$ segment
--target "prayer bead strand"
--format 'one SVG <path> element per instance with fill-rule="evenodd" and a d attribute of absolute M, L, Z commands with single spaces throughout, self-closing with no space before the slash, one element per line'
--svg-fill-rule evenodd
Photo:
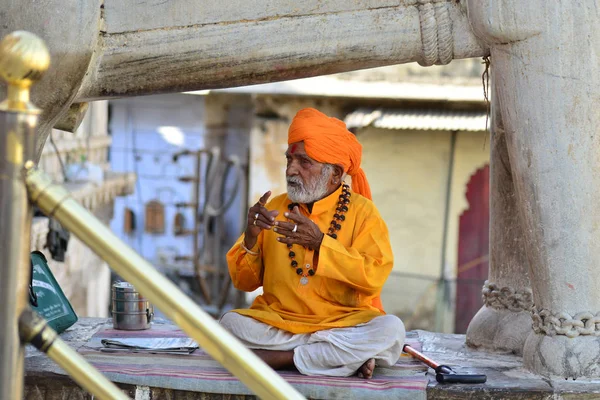
<path fill-rule="evenodd" d="M 342 194 L 340 194 L 334 216 L 329 226 L 327 235 L 337 240 L 337 232 L 341 230 L 341 222 L 345 220 L 345 215 L 348 211 L 348 207 L 350 203 L 350 198 L 351 194 L 349 185 L 343 183 Z M 295 258 L 297 254 L 292 250 L 293 244 L 287 244 L 289 251 L 288 255 L 291 261 L 291 267 L 295 269 L 297 274 L 302 276 L 300 282 L 300 283 L 304 285 L 308 283 L 308 276 L 312 276 L 316 273 L 312 267 L 308 267 L 306 272 L 299 266 Z M 288 209 L 292 211 L 294 207 L 299 205 L 296 203 L 292 203 L 288 205 Z"/>

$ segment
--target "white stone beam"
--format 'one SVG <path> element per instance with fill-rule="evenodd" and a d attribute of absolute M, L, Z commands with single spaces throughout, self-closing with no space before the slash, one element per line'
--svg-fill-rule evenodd
<path fill-rule="evenodd" d="M 481 56 L 488 53 L 471 32 L 466 14 L 454 0 L 362 0 L 358 1 L 334 0 L 329 1 L 311 0 L 300 2 L 289 0 L 232 0 L 224 2 L 200 2 L 193 0 L 124 2 L 120 0 L 104 0 L 104 23 L 93 63 L 77 96 L 78 102 L 104 98 L 230 87 L 285 80 L 416 61 L 425 65 L 448 63 L 451 59 Z"/>

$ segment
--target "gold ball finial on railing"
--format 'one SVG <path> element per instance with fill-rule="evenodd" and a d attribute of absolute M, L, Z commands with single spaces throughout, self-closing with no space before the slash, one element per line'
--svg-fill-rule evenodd
<path fill-rule="evenodd" d="M 8 86 L 7 100 L 0 104 L 0 109 L 8 111 L 32 111 L 36 109 L 29 101 L 29 92 L 31 85 L 40 79 L 49 66 L 50 62 L 50 54 L 43 40 L 37 36 L 29 32 L 23 31 L 15 31 L 4 37 L 0 42 L 0 78 L 6 82 Z"/>

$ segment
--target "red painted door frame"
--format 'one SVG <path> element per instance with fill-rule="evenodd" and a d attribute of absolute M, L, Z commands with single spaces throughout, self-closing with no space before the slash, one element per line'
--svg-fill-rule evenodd
<path fill-rule="evenodd" d="M 469 207 L 460 217 L 459 226 L 458 264 L 457 273 L 455 319 L 455 333 L 465 333 L 470 321 L 482 305 L 481 288 L 488 275 L 489 239 L 489 165 L 477 170 L 471 177 L 466 189 L 466 195 Z"/>

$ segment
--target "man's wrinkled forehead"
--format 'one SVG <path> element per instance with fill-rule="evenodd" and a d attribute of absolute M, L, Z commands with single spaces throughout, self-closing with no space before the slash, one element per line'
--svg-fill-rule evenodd
<path fill-rule="evenodd" d="M 294 142 L 296 143 L 291 143 L 288 147 L 286 154 L 291 155 L 306 155 L 306 153 L 304 147 L 304 142 Z"/>

